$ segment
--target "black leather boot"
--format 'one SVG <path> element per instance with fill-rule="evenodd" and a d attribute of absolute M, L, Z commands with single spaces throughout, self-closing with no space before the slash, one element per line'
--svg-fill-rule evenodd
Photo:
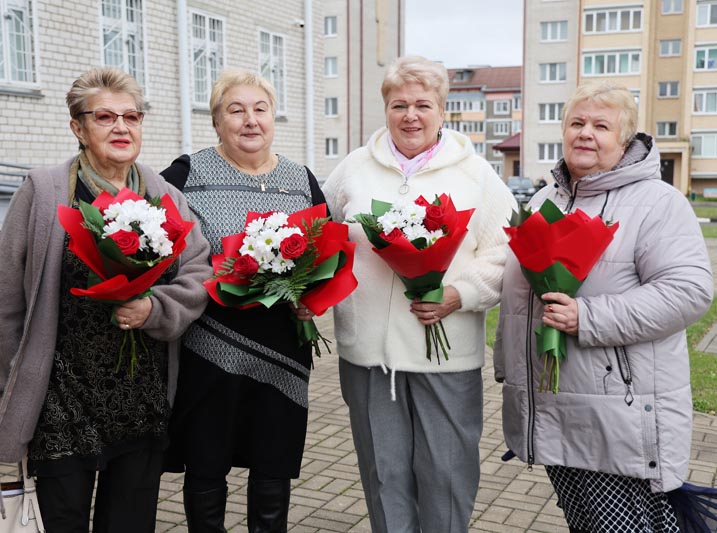
<path fill-rule="evenodd" d="M 288 525 L 288 513 L 290 497 L 290 479 L 271 479 L 261 478 L 257 479 L 250 476 L 248 484 L 247 498 L 248 512 L 248 533 L 286 533 Z"/>
<path fill-rule="evenodd" d="M 189 533 L 227 533 L 224 524 L 227 495 L 227 487 L 200 492 L 194 492 L 183 489 L 184 505 L 188 529 Z"/>

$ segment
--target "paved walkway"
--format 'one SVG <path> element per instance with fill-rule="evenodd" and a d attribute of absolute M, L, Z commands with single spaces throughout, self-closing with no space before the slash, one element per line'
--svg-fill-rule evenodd
<path fill-rule="evenodd" d="M 293 533 L 370 532 L 350 429 L 347 409 L 342 400 L 339 387 L 336 354 L 329 354 L 316 360 L 310 386 L 309 429 L 301 477 L 293 483 L 289 530 Z M 500 458 L 505 451 L 502 434 L 500 386 L 494 382 L 490 353 L 484 371 L 485 390 L 484 431 L 480 446 L 481 479 L 470 529 L 471 532 L 527 532 L 568 533 L 561 511 L 555 505 L 554 493 L 542 467 L 537 467 L 531 472 L 517 459 L 504 464 Z M 717 417 L 695 413 L 691 460 L 688 480 L 694 483 L 713 486 L 717 485 Z M 168 473 L 162 480 L 156 532 L 187 532 L 182 503 L 182 475 Z M 229 500 L 225 525 L 230 532 L 246 532 L 246 495 L 247 471 L 234 469 L 229 478 Z M 330 314 L 318 320 L 321 331 L 328 336 L 333 332 Z M 14 466 L 0 464 L 0 476 L 5 481 L 14 471 Z M 717 239 L 710 239 L 708 243 L 714 264 L 717 265 Z"/>

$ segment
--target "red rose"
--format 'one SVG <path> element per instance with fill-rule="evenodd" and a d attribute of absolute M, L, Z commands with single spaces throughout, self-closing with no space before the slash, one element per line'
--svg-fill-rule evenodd
<path fill-rule="evenodd" d="M 445 223 L 445 211 L 443 206 L 437 205 L 429 205 L 426 209 L 426 214 L 424 220 L 424 225 L 428 231 L 434 231 L 442 228 Z"/>
<path fill-rule="evenodd" d="M 111 239 L 116 243 L 120 250 L 126 257 L 134 254 L 139 250 L 140 244 L 139 236 L 135 232 L 122 230 L 118 230 L 118 231 L 108 236 Z"/>
<path fill-rule="evenodd" d="M 382 239 L 388 242 L 392 242 L 404 237 L 403 232 L 398 228 L 394 228 L 389 234 L 381 233 L 380 236 Z"/>
<path fill-rule="evenodd" d="M 307 248 L 308 242 L 305 236 L 300 234 L 292 234 L 281 241 L 280 248 L 281 255 L 286 259 L 294 259 L 301 256 Z"/>
<path fill-rule="evenodd" d="M 259 266 L 257 261 L 251 255 L 240 255 L 235 261 L 233 265 L 234 275 L 241 279 L 248 280 L 257 273 Z"/>
<path fill-rule="evenodd" d="M 184 226 L 182 222 L 174 218 L 167 218 L 165 222 L 161 226 L 165 231 L 169 240 L 174 244 L 184 230 Z"/>

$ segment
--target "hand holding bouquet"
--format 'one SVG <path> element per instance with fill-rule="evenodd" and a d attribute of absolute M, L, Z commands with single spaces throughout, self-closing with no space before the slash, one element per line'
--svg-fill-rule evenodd
<path fill-rule="evenodd" d="M 558 292 L 566 294 L 572 298 L 585 280 L 588 274 L 612 240 L 619 224 L 606 223 L 599 217 L 590 217 L 579 209 L 566 215 L 550 200 L 546 200 L 537 212 L 532 213 L 521 208 L 520 213 L 514 213 L 510 227 L 504 229 L 510 238 L 509 245 L 517 257 L 524 275 L 533 290 L 539 297 L 548 292 Z M 541 356 L 545 356 L 539 391 L 549 390 L 558 393 L 560 364 L 567 356 L 567 346 L 565 333 L 543 324 L 536 329 L 536 351 Z"/>
<path fill-rule="evenodd" d="M 87 289 L 71 288 L 71 294 L 114 304 L 120 304 L 152 294 L 152 286 L 177 258 L 186 247 L 186 237 L 194 223 L 183 220 L 176 206 L 168 195 L 148 201 L 128 189 L 124 188 L 115 196 L 103 191 L 91 205 L 81 200 L 79 210 L 64 206 L 58 206 L 58 217 L 61 224 L 70 236 L 69 249 L 90 268 Z M 118 372 L 128 341 L 130 352 L 130 373 L 132 376 L 138 361 L 136 342 L 143 343 L 141 332 L 136 336 L 132 329 L 125 331 L 116 370 Z"/>
<path fill-rule="evenodd" d="M 221 305 L 243 309 L 261 304 L 269 308 L 279 302 L 290 303 L 297 307 L 300 302 L 317 315 L 321 315 L 330 307 L 341 301 L 355 289 L 357 282 L 352 271 L 355 244 L 348 242 L 348 228 L 344 225 L 329 221 L 326 215 L 326 204 L 321 204 L 289 215 L 279 212 L 259 213 L 251 212 L 247 214 L 245 230 L 241 233 L 222 238 L 223 253 L 213 256 L 214 277 L 204 283 L 210 296 Z M 310 343 L 320 357 L 319 339 L 328 348 L 327 340 L 320 334 L 313 321 L 296 321 L 300 344 Z"/>
<path fill-rule="evenodd" d="M 393 204 L 376 200 L 372 200 L 371 213 L 356 214 L 353 220 L 360 223 L 375 252 L 387 263 L 403 282 L 407 290 L 404 294 L 410 299 L 440 303 L 443 299 L 443 289 L 442 280 L 467 231 L 467 225 L 475 209 L 457 211 L 450 197 L 443 193 L 430 203 L 421 196 L 414 201 L 401 200 Z M 426 345 L 426 356 L 430 361 L 433 348 L 437 354 L 439 365 L 441 352 L 447 361 L 450 346 L 441 320 L 437 324 L 425 325 Z"/>

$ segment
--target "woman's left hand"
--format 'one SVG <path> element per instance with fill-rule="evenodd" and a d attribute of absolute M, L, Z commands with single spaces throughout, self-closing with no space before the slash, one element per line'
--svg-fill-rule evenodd
<path fill-rule="evenodd" d="M 451 285 L 444 286 L 443 299 L 441 303 L 423 302 L 417 299 L 412 301 L 410 306 L 410 310 L 418 319 L 424 325 L 430 325 L 436 323 L 461 307 L 461 300 L 458 291 Z"/>
<path fill-rule="evenodd" d="M 299 302 L 298 306 L 291 305 L 292 310 L 298 320 L 304 321 L 308 321 L 312 319 L 315 315 L 314 313 L 303 304 Z"/>
<path fill-rule="evenodd" d="M 148 296 L 143 298 L 135 299 L 118 306 L 115 310 L 114 316 L 116 321 L 119 325 L 120 329 L 126 330 L 139 328 L 144 324 L 152 309 L 152 302 Z"/>
<path fill-rule="evenodd" d="M 544 311 L 542 319 L 544 324 L 571 335 L 578 335 L 578 308 L 576 300 L 563 293 L 553 292 L 543 293 L 541 298 L 544 302 L 548 302 L 544 307 Z"/>

